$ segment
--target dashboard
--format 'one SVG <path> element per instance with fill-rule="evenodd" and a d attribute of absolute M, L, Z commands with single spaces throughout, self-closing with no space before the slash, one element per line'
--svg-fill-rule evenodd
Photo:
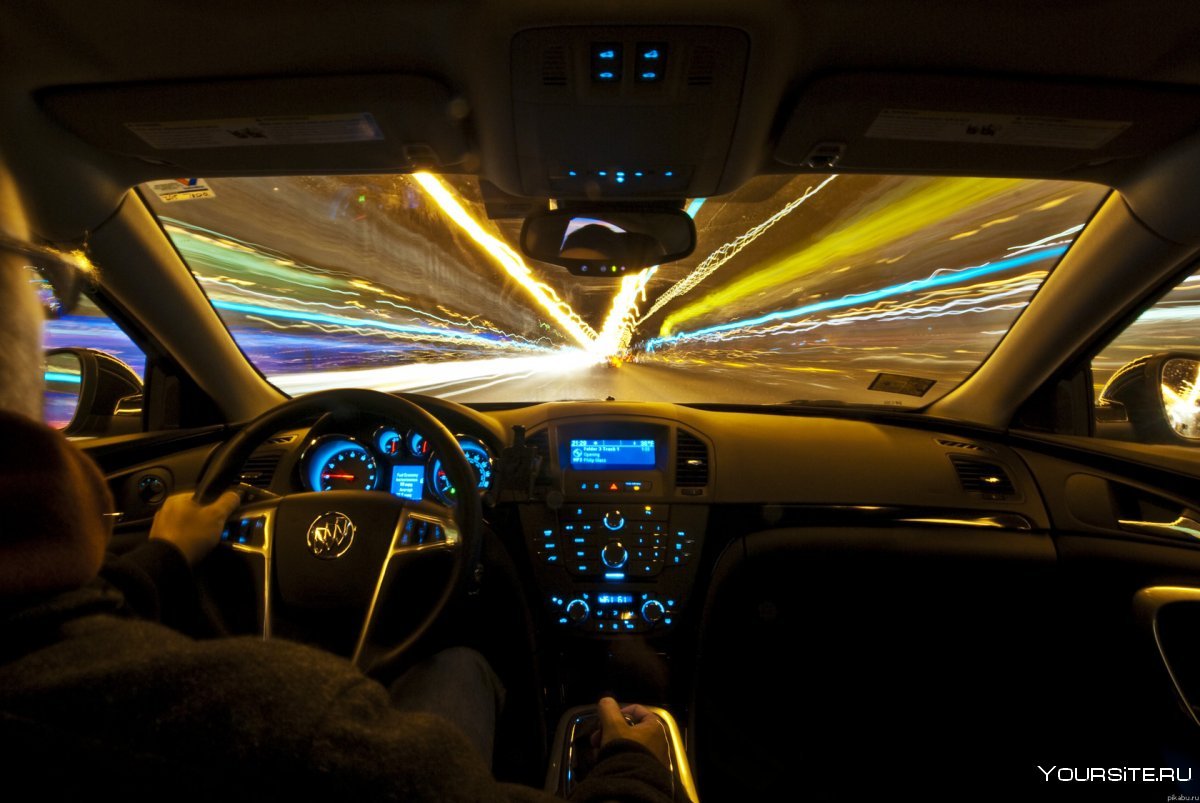
<path fill-rule="evenodd" d="M 564 402 L 479 410 L 422 396 L 420 403 L 455 434 L 475 474 L 475 493 L 483 494 L 489 538 L 499 538 L 526 574 L 530 599 L 540 606 L 544 624 L 568 637 L 591 640 L 665 635 L 681 625 L 721 551 L 747 532 L 819 526 L 882 528 L 924 527 L 1033 532 L 1049 527 L 1049 518 L 1032 474 L 1016 451 L 993 440 L 907 420 L 711 409 L 667 404 L 604 402 Z M 310 491 L 365 490 L 419 502 L 453 503 L 457 495 L 423 433 L 377 417 L 353 414 L 325 417 L 310 427 L 281 432 L 264 442 L 245 463 L 241 480 L 281 495 Z M 125 510 L 136 514 L 146 481 L 191 473 L 182 464 L 137 467 L 112 479 Z"/>

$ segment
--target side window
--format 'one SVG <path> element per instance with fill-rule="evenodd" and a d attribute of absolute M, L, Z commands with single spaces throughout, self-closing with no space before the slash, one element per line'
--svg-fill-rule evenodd
<path fill-rule="evenodd" d="M 1162 443 L 1200 447 L 1200 271 L 1186 278 L 1136 320 L 1094 358 L 1091 365 L 1094 385 L 1097 436 L 1146 443 Z"/>
<path fill-rule="evenodd" d="M 68 434 L 114 434 L 139 430 L 141 426 L 140 402 L 137 398 L 145 373 L 145 354 L 114 321 L 85 295 L 70 314 L 45 322 L 43 342 L 46 351 L 44 419 L 49 425 L 66 430 Z M 85 373 L 88 377 L 89 387 L 84 386 Z M 87 354 L 79 354 L 82 349 L 92 350 Z M 81 410 L 81 400 L 87 409 Z"/>

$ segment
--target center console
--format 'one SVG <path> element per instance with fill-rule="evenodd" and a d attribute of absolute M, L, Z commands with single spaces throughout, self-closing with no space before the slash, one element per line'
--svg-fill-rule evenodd
<path fill-rule="evenodd" d="M 616 421 L 577 420 L 557 422 L 529 436 L 543 454 L 543 475 L 550 486 L 545 503 L 521 505 L 521 520 L 542 598 L 553 625 L 581 636 L 609 638 L 669 632 L 687 604 L 693 584 L 696 559 L 703 542 L 710 482 L 709 447 L 705 439 L 672 423 L 633 418 Z"/>

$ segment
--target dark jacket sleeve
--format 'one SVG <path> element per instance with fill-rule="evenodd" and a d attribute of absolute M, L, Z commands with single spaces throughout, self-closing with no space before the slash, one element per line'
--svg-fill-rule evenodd
<path fill-rule="evenodd" d="M 211 631 L 192 572 L 180 550 L 171 543 L 161 540 L 151 540 L 120 556 L 109 554 L 100 572 L 101 582 L 117 589 L 125 598 L 124 611 L 136 617 L 159 622 L 172 628 L 193 635 L 207 635 Z"/>
<path fill-rule="evenodd" d="M 597 763 L 571 796 L 572 803 L 600 803 L 610 801 L 634 801 L 652 803 L 672 800 L 672 778 L 666 768 L 645 748 L 631 740 L 616 740 L 605 746 L 600 752 Z"/>

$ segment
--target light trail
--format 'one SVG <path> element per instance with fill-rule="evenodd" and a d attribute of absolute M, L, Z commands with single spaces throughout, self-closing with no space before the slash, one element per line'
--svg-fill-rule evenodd
<path fill-rule="evenodd" d="M 842 309 L 932 288 L 955 284 L 1012 269 L 1048 259 L 1060 257 L 1067 250 L 1067 246 L 1058 246 L 969 268 L 950 271 L 937 271 L 929 277 L 871 291 L 804 305 L 791 309 L 774 312 L 752 318 L 715 325 L 688 332 L 681 332 L 668 337 L 652 338 L 646 342 L 647 351 L 652 351 L 664 345 L 674 344 L 682 340 L 693 340 L 736 330 L 750 328 L 777 321 L 782 321 L 832 309 Z"/>
<path fill-rule="evenodd" d="M 594 363 L 587 353 L 579 349 L 563 348 L 550 353 L 520 357 L 503 357 L 435 363 L 414 363 L 374 368 L 303 372 L 271 377 L 274 384 L 286 393 L 293 395 L 340 387 L 364 387 L 388 392 L 421 390 L 474 380 L 486 380 L 508 375 L 511 379 L 523 374 L 559 377 L 566 373 L 589 369 Z"/>
<path fill-rule="evenodd" d="M 620 288 L 614 296 L 610 310 L 593 347 L 593 352 L 605 358 L 619 355 L 628 349 L 632 338 L 638 301 L 643 300 L 646 284 L 659 268 L 655 266 L 633 275 L 622 277 Z"/>
<path fill-rule="evenodd" d="M 790 202 L 773 215 L 733 240 L 719 247 L 685 277 L 674 284 L 660 295 L 648 311 L 637 320 L 636 324 L 640 325 L 673 299 L 689 292 L 697 285 L 730 261 L 747 246 L 781 220 L 810 199 L 831 183 L 838 175 L 832 175 L 814 187 L 808 188 L 802 196 Z M 705 199 L 699 199 L 687 208 L 688 214 L 694 216 Z"/>
<path fill-rule="evenodd" d="M 437 176 L 419 171 L 411 176 L 452 221 L 498 262 L 508 275 L 518 282 L 555 322 L 585 351 L 595 354 L 596 332 L 572 310 L 569 304 L 560 298 L 552 288 L 535 278 L 532 271 L 520 256 L 506 243 L 485 231 L 476 219 L 462 205 Z"/>
<path fill-rule="evenodd" d="M 729 308 L 765 291 L 796 284 L 806 277 L 826 271 L 832 266 L 858 262 L 868 254 L 875 254 L 902 251 L 905 239 L 936 229 L 941 224 L 1022 185 L 1018 180 L 983 179 L 933 179 L 903 185 L 878 197 L 866 207 L 832 231 L 791 254 L 763 264 L 668 315 L 662 323 L 659 336 L 666 337 L 689 321 Z"/>
<path fill-rule="evenodd" d="M 270 319 L 287 320 L 327 333 L 359 335 L 377 333 L 392 337 L 469 341 L 490 348 L 511 347 L 526 351 L 546 347 L 521 335 L 506 332 L 487 322 L 477 323 L 478 315 L 466 315 L 441 307 L 438 308 L 458 321 L 408 304 L 396 303 L 409 300 L 367 280 L 284 259 L 266 247 L 243 241 L 222 241 L 215 232 L 177 222 L 167 227 L 176 245 L 187 259 L 199 282 L 206 286 L 213 308 L 258 317 L 269 324 Z M 392 322 L 383 307 L 409 313 L 423 325 Z M 317 307 L 336 312 L 358 312 L 362 315 L 340 315 L 296 309 Z M 331 301 L 320 299 L 325 293 L 339 296 Z M 325 327 L 331 324 L 341 328 L 333 331 Z M 276 292 L 263 292 L 266 287 Z"/>
<path fill-rule="evenodd" d="M 436 329 L 425 327 L 397 324 L 381 320 L 353 318 L 307 311 L 289 310 L 252 304 L 213 299 L 211 303 L 215 309 L 250 315 L 297 321 L 308 324 L 329 324 L 344 327 L 351 330 L 359 329 L 443 338 L 493 345 L 497 342 L 496 339 L 468 332 Z M 525 344 L 510 343 L 509 345 L 521 348 L 531 348 Z"/>

